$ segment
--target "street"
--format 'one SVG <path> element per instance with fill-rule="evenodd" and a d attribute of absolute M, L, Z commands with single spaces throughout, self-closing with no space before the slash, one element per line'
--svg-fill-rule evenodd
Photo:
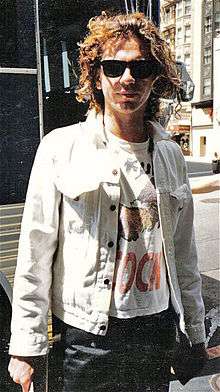
<path fill-rule="evenodd" d="M 208 161 L 201 158 L 195 161 L 193 157 L 186 157 L 187 166 L 189 175 L 190 177 L 194 177 L 198 178 L 200 176 L 208 175 L 212 173 L 212 171 L 211 162 Z"/>

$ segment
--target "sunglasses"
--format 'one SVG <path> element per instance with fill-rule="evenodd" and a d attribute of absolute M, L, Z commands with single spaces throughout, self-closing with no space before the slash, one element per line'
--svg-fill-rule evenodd
<path fill-rule="evenodd" d="M 104 72 L 105 76 L 109 77 L 114 78 L 122 76 L 125 71 L 126 68 L 128 67 L 130 70 L 132 77 L 136 79 L 144 79 L 148 78 L 153 75 L 157 74 L 159 70 L 159 64 L 155 62 L 150 62 L 146 60 L 134 60 L 129 62 L 117 60 L 103 60 L 100 62 Z"/>

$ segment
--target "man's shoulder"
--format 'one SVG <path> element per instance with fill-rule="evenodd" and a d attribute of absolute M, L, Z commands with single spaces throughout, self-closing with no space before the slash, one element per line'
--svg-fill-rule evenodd
<path fill-rule="evenodd" d="M 168 139 L 164 139 L 159 142 L 159 149 L 164 158 L 166 157 L 166 160 L 175 165 L 178 167 L 185 166 L 185 160 L 181 147 L 175 141 L 170 138 Z"/>
<path fill-rule="evenodd" d="M 44 144 L 49 144 L 53 143 L 57 144 L 59 146 L 64 143 L 69 143 L 70 141 L 74 142 L 77 138 L 79 136 L 79 132 L 83 132 L 83 127 L 80 125 L 83 123 L 79 123 L 55 129 L 54 129 L 47 134 L 43 137 L 42 142 L 44 142 Z"/>
<path fill-rule="evenodd" d="M 150 123 L 151 129 L 152 134 L 153 133 L 154 137 L 154 141 L 157 147 L 157 150 L 160 155 L 162 155 L 164 160 L 173 164 L 178 167 L 185 166 L 185 160 L 180 146 L 173 140 L 172 139 L 170 133 L 165 130 L 161 125 L 161 124 L 155 121 L 151 121 Z"/>
<path fill-rule="evenodd" d="M 155 143 L 159 143 L 160 146 L 163 146 L 172 151 L 176 152 L 177 154 L 181 154 L 181 149 L 179 145 L 173 140 L 172 139 L 170 133 L 157 121 L 148 121 L 148 122 L 150 129 L 150 133 L 152 133 L 154 137 L 154 141 Z"/>
<path fill-rule="evenodd" d="M 64 127 L 54 129 L 44 136 L 40 143 L 39 150 L 40 150 L 53 156 L 60 155 L 68 155 L 68 152 L 72 150 L 77 140 L 83 138 L 83 134 L 85 134 L 85 130 L 81 123 L 74 124 Z"/>
<path fill-rule="evenodd" d="M 154 142 L 157 143 L 163 140 L 163 141 L 167 141 L 171 140 L 169 132 L 168 133 L 159 122 L 155 120 L 148 120 L 147 122 L 147 126 L 149 134 L 153 136 Z"/>

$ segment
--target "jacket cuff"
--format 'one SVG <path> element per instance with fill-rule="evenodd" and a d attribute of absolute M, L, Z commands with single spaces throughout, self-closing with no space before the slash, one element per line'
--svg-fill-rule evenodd
<path fill-rule="evenodd" d="M 205 326 L 203 325 L 199 327 L 191 326 L 187 326 L 186 324 L 186 331 L 192 344 L 204 343 L 206 340 Z"/>
<path fill-rule="evenodd" d="M 49 348 L 48 344 L 48 340 L 44 335 L 36 334 L 32 334 L 27 336 L 26 334 L 22 335 L 23 334 L 12 334 L 9 347 L 9 353 L 10 355 L 26 357 L 27 356 L 31 356 L 46 355 L 48 352 Z"/>

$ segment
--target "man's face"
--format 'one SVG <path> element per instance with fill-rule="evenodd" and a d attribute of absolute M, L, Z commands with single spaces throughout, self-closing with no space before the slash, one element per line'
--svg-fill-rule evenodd
<path fill-rule="evenodd" d="M 152 89 L 153 83 L 156 77 L 152 76 L 142 79 L 136 78 L 133 76 L 130 68 L 126 67 L 122 75 L 115 77 L 110 77 L 105 75 L 101 65 L 100 76 L 100 83 L 99 87 L 103 92 L 105 104 L 105 112 L 116 112 L 129 115 L 135 112 L 144 113 L 145 106 Z M 136 60 L 140 60 L 150 58 L 150 54 L 146 55 L 146 49 L 141 48 L 140 41 L 136 37 L 131 37 L 128 39 L 122 38 L 118 41 L 110 40 L 106 46 L 101 60 L 119 60 L 128 62 Z M 149 59 L 149 67 L 152 67 L 152 65 Z"/>

